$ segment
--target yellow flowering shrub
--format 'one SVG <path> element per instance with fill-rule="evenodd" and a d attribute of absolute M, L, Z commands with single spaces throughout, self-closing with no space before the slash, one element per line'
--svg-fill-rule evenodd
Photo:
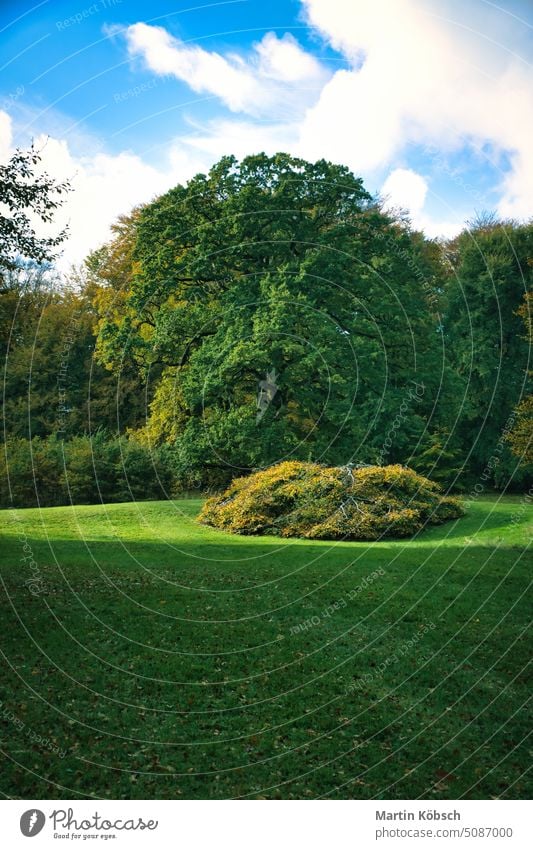
<path fill-rule="evenodd" d="M 442 495 L 439 485 L 403 466 L 329 467 L 307 462 L 286 461 L 245 477 L 235 479 L 227 489 L 206 502 L 199 518 L 202 523 L 240 534 L 263 534 L 314 539 L 374 540 L 389 537 L 409 537 L 428 524 L 438 524 L 461 516 L 464 512 L 458 499 Z"/>

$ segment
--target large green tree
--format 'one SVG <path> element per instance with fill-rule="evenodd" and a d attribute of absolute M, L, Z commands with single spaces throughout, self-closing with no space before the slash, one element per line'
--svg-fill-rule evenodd
<path fill-rule="evenodd" d="M 261 154 L 237 162 L 232 156 L 138 211 L 108 249 L 89 261 L 95 275 L 100 272 L 98 355 L 108 367 L 117 369 L 134 359 L 147 380 L 152 398 L 145 438 L 175 444 L 178 464 L 183 470 L 210 469 L 223 478 L 288 457 L 336 463 L 413 460 L 428 451 L 447 425 L 451 384 L 443 354 L 438 302 L 442 288 L 442 267 L 436 247 L 384 213 L 347 168 L 322 161 L 311 163 L 282 154 L 271 157 Z"/>

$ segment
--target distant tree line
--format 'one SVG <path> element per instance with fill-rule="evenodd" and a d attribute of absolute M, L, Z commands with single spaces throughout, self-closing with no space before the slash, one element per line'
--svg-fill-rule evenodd
<path fill-rule="evenodd" d="M 348 169 L 323 161 L 309 163 L 281 153 L 271 158 L 261 154 L 241 161 L 226 156 L 214 168 L 116 221 L 111 241 L 91 254 L 82 267 L 60 282 L 49 263 L 55 243 L 23 250 L 15 235 L 0 254 L 0 340 L 3 356 L 4 461 L 0 471 L 0 497 L 2 506 L 163 498 L 185 490 L 222 488 L 234 477 L 285 459 L 317 461 L 331 465 L 402 463 L 459 492 L 482 480 L 484 486 L 519 491 L 531 484 L 531 286 L 533 270 L 533 226 L 482 217 L 449 242 L 429 240 L 400 216 L 386 212 Z"/>

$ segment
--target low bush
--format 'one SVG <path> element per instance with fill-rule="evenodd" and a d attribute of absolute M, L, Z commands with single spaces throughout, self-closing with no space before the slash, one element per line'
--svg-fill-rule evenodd
<path fill-rule="evenodd" d="M 352 468 L 348 467 L 327 467 L 312 463 L 294 462 L 280 463 L 266 470 L 236 479 L 224 492 L 208 499 L 198 519 L 203 523 L 238 534 L 261 534 L 318 539 L 374 540 L 387 537 L 404 537 L 413 535 L 426 524 L 439 524 L 462 515 L 464 511 L 456 498 L 444 496 L 439 485 L 409 469 L 399 465 Z"/>

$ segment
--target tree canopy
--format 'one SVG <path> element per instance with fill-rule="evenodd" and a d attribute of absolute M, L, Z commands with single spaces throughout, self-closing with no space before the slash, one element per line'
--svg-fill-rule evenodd
<path fill-rule="evenodd" d="M 100 298 L 99 357 L 111 369 L 132 357 L 154 391 L 144 438 L 174 443 L 182 468 L 216 468 L 227 477 L 288 457 L 343 464 L 357 459 L 372 462 L 381 455 L 390 424 L 407 398 L 410 409 L 396 427 L 387 460 L 416 456 L 429 448 L 432 434 L 445 425 L 440 411 L 451 384 L 443 358 L 438 309 L 444 271 L 436 247 L 386 215 L 347 168 L 322 161 L 311 163 L 282 154 L 271 157 L 262 154 L 241 161 L 226 156 L 206 175 L 199 175 L 140 210 L 117 239 L 130 266 L 114 261 L 114 275 L 104 262 L 107 286 Z M 271 402 L 260 401 L 261 384 L 274 379 Z M 103 257 L 91 259 L 96 274 Z M 118 255 L 117 242 L 105 257 Z M 412 387 L 423 387 L 414 400 Z"/>
<path fill-rule="evenodd" d="M 524 335 L 519 309 L 533 282 L 533 225 L 481 220 L 460 235 L 449 248 L 453 263 L 453 273 L 448 284 L 449 302 L 446 319 L 446 326 L 451 363 L 459 378 L 461 404 L 456 411 L 456 427 L 463 449 L 465 464 L 475 474 L 482 475 L 490 458 L 497 452 L 496 475 L 502 482 L 521 475 L 507 444 L 506 433 L 512 423 L 513 411 L 527 392 L 527 372 L 530 365 L 531 347 Z"/>
<path fill-rule="evenodd" d="M 60 282 L 42 261 L 24 260 L 15 250 L 17 268 L 3 267 L 0 303 L 0 342 L 4 356 L 4 440 L 16 440 L 16 456 L 25 457 L 21 439 L 40 438 L 45 456 L 57 456 L 57 437 L 65 443 L 104 429 L 110 450 L 100 448 L 107 468 L 126 435 L 135 452 L 171 466 L 172 490 L 225 487 L 231 478 L 287 460 L 339 466 L 354 464 L 404 465 L 447 486 L 472 489 L 475 485 L 522 488 L 531 478 L 531 396 L 528 381 L 531 345 L 530 333 L 533 226 L 484 217 L 448 243 L 432 240 L 412 228 L 407 219 L 385 211 L 347 168 L 323 161 L 309 163 L 282 153 L 271 157 L 261 154 L 239 161 L 227 156 L 209 171 L 117 219 L 110 241 L 88 256 L 83 270 Z M 91 458 L 83 438 L 67 456 L 79 468 Z"/>

